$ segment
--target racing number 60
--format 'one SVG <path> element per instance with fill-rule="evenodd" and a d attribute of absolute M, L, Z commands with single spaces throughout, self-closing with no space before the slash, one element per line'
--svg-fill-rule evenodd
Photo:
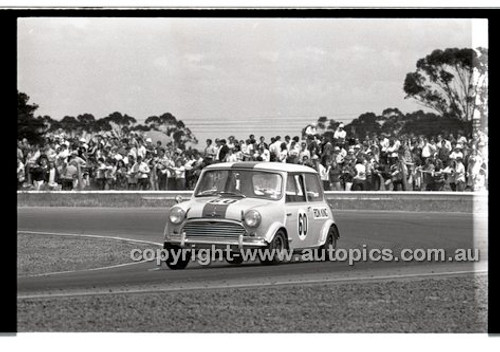
<path fill-rule="evenodd" d="M 307 235 L 308 223 L 307 215 L 304 213 L 299 213 L 298 216 L 298 234 L 300 237 L 304 237 Z"/>

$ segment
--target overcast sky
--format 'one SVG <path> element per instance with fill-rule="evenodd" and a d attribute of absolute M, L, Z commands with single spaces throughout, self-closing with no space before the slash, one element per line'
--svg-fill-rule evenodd
<path fill-rule="evenodd" d="M 422 107 L 404 98 L 403 83 L 406 73 L 413 71 L 417 60 L 438 48 L 486 46 L 486 36 L 482 33 L 472 39 L 473 21 L 444 19 L 382 19 L 376 20 L 354 19 L 253 19 L 89 18 L 25 18 L 18 21 L 18 89 L 31 97 L 30 101 L 39 104 L 38 114 L 60 119 L 66 115 L 76 116 L 83 113 L 91 113 L 98 119 L 116 111 L 130 115 L 142 122 L 149 116 L 169 112 L 186 123 L 200 140 L 233 134 L 238 138 L 247 138 L 249 133 L 270 137 L 279 134 L 299 135 L 302 127 L 322 116 L 348 122 L 365 112 L 381 113 L 384 108 L 396 107 L 406 113 Z"/>

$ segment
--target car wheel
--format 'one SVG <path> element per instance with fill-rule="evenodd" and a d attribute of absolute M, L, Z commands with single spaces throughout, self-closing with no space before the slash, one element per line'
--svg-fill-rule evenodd
<path fill-rule="evenodd" d="M 287 248 L 286 241 L 286 237 L 283 231 L 279 230 L 275 235 L 273 239 L 266 248 L 268 252 L 266 256 L 260 259 L 262 264 L 269 265 L 273 265 L 281 263 L 284 261 L 283 254 L 279 255 L 276 253 L 283 253 Z M 272 258 L 269 257 L 273 254 Z"/>
<path fill-rule="evenodd" d="M 337 246 L 338 232 L 337 228 L 335 226 L 331 226 L 327 235 L 326 241 L 325 242 L 320 248 L 321 251 L 325 251 L 325 259 L 326 261 L 329 256 L 329 251 L 335 250 Z"/>
<path fill-rule="evenodd" d="M 243 262 L 243 257 L 238 253 L 233 253 L 235 252 L 231 253 L 231 258 L 227 257 L 226 258 L 226 262 L 233 265 L 241 265 Z"/>
<path fill-rule="evenodd" d="M 185 256 L 179 255 L 178 251 L 182 251 L 181 247 L 175 245 L 171 245 L 165 244 L 164 249 L 168 251 L 168 257 L 165 262 L 166 262 L 167 267 L 173 270 L 181 270 L 186 268 L 191 258 L 191 251 L 186 252 Z M 177 261 L 173 260 L 177 258 L 179 259 Z"/>

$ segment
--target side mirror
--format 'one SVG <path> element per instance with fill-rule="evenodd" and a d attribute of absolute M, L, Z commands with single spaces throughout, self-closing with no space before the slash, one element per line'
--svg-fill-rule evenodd
<path fill-rule="evenodd" d="M 178 204 L 182 202 L 183 200 L 182 196 L 181 195 L 177 195 L 175 198 L 176 203 Z"/>

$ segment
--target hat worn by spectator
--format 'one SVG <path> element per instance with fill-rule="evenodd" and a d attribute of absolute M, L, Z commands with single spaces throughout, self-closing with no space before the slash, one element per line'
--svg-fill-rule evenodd
<path fill-rule="evenodd" d="M 152 139 L 150 138 L 146 138 L 146 142 L 152 143 Z"/>

